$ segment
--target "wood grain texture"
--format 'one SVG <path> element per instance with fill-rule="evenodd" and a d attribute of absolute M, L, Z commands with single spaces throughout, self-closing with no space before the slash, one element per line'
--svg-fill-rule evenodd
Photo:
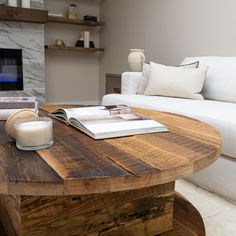
<path fill-rule="evenodd" d="M 116 215 L 120 215 L 114 224 L 114 218 L 110 217 L 105 221 L 96 214 L 93 218 L 94 219 L 100 232 L 86 234 L 91 236 L 100 235 L 131 235 L 133 234 L 116 233 L 111 231 L 116 226 L 126 226 L 130 229 L 130 225 L 124 224 L 124 220 L 130 219 L 131 216 L 130 211 L 123 215 L 121 213 L 130 210 L 129 205 L 127 207 L 124 201 L 126 197 L 125 192 L 121 193 L 117 193 L 116 197 L 111 194 L 102 195 L 80 196 L 82 197 L 75 196 L 67 197 L 67 204 L 63 204 L 65 201 L 64 197 L 59 197 L 54 199 L 46 197 L 32 197 L 26 196 L 22 197 L 22 221 L 25 222 L 23 227 L 25 231 L 24 235 L 37 236 L 40 231 L 41 235 L 84 235 L 84 232 L 77 234 L 74 232 L 81 232 L 81 230 L 73 226 L 78 225 L 88 232 L 92 232 L 91 226 L 91 222 L 85 221 L 84 217 L 91 217 L 92 215 L 91 211 L 95 209 L 102 212 L 105 215 L 115 211 Z M 158 234 L 158 236 L 205 236 L 205 229 L 202 218 L 194 206 L 179 194 L 175 194 L 174 199 L 173 228 L 165 233 Z M 139 216 L 140 222 L 143 221 L 150 222 L 152 231 L 158 224 L 158 222 L 165 225 L 168 225 L 168 221 L 162 222 L 161 218 L 158 220 L 152 217 L 144 217 L 143 212 L 146 215 L 147 208 L 143 207 L 145 206 L 149 208 L 149 213 L 151 213 L 154 205 L 158 204 L 159 208 L 155 208 L 156 213 L 159 217 L 164 213 L 167 206 L 161 197 L 160 199 L 154 197 L 152 201 L 148 201 L 150 194 L 159 195 L 160 194 L 160 189 L 151 187 L 149 191 L 139 190 L 136 196 L 128 196 L 131 203 L 139 206 L 140 211 L 136 210 L 136 216 Z M 0 198 L 1 220 L 5 219 L 4 226 L 10 231 L 4 232 L 3 227 L 0 227 L 0 236 L 16 236 L 17 234 L 13 229 L 16 227 L 21 228 L 17 224 L 12 228 L 7 227 L 8 214 L 2 211 L 2 195 Z M 142 226 L 141 231 L 137 220 L 131 224 L 136 230 L 136 235 L 147 236 L 146 230 L 144 233 Z M 63 218 L 67 218 L 72 219 L 73 227 L 67 227 L 67 222 L 63 221 Z M 4 204 L 3 206 L 10 205 L 14 211 L 21 212 L 12 204 Z M 171 185 L 165 185 L 164 193 L 168 193 Z M 69 208 L 70 214 L 66 214 L 66 217 L 63 217 L 66 207 Z M 48 224 L 48 220 L 50 220 L 50 226 L 44 228 L 43 223 Z M 7 202 L 15 201 L 13 195 Z M 140 204 L 140 196 L 142 196 L 144 204 Z M 169 198 L 168 203 L 169 205 L 173 202 L 171 198 Z M 106 201 L 100 201 L 102 200 L 101 196 L 105 196 Z M 40 221 L 39 215 L 45 215 Z M 117 205 L 120 205 L 124 206 L 117 209 Z M 74 217 L 77 212 L 81 217 L 78 216 Z M 102 210 L 105 205 L 107 210 Z M 29 226 L 34 223 L 34 227 Z M 109 227 L 103 227 L 107 224 Z M 63 226 L 65 230 L 61 230 Z M 53 234 L 49 232 L 53 230 Z M 44 233 L 45 228 L 47 233 Z M 17 218 L 12 218 L 16 220 L 17 222 Z"/>
<path fill-rule="evenodd" d="M 53 45 L 45 45 L 45 49 L 48 50 L 53 50 L 68 51 L 83 52 L 101 52 L 105 50 L 102 48 L 85 48 L 81 47 L 65 46 L 61 47 Z"/>
<path fill-rule="evenodd" d="M 71 19 L 63 17 L 49 16 L 48 17 L 48 22 L 51 23 L 69 24 L 80 25 L 87 26 L 91 26 L 96 27 L 105 25 L 104 24 L 104 22 L 94 21 L 83 20 L 75 19 Z"/>
<path fill-rule="evenodd" d="M 5 131 L 5 122 L 0 122 L 0 187 L 0 193 L 16 193 L 20 192 L 22 194 L 28 192 L 27 188 L 31 188 L 30 192 L 37 194 L 40 194 L 41 190 L 42 192 L 47 195 L 55 194 L 57 191 L 57 194 L 63 194 L 63 179 L 49 166 L 46 163 L 36 152 L 27 152 L 17 149 L 14 142 L 8 140 Z M 48 188 L 45 188 L 45 184 L 46 184 Z"/>
<path fill-rule="evenodd" d="M 14 235 L 12 229 L 6 228 L 9 235 L 42 236 L 52 235 L 71 236 L 75 235 L 86 236 L 90 235 L 105 236 L 127 235 L 132 236 L 153 235 L 170 230 L 172 228 L 174 195 L 174 183 L 162 185 L 136 190 L 115 193 L 111 193 L 82 196 L 60 196 L 56 197 L 36 196 L 24 196 L 20 197 L 20 207 L 17 207 L 13 204 L 8 204 L 10 213 L 20 217 L 10 217 L 12 221 L 2 225 L 14 225 Z M 10 202 L 13 196 L 5 197 L 5 203 Z"/>
<path fill-rule="evenodd" d="M 142 114 L 160 122 L 168 126 L 169 132 L 139 135 L 126 137 L 102 140 L 94 140 L 76 129 L 56 120 L 53 120 L 54 128 L 54 145 L 50 148 L 34 152 L 25 152 L 16 149 L 15 144 L 10 142 L 5 139 L 4 129 L 4 123 L 0 121 L 0 187 L 0 193 L 4 193 L 22 195 L 62 195 L 91 194 L 124 191 L 158 185 L 168 183 L 180 178 L 187 176 L 208 166 L 216 160 L 220 156 L 221 139 L 220 134 L 214 129 L 205 123 L 189 118 L 173 114 L 154 111 L 137 109 L 133 109 L 134 112 Z M 45 116 L 49 111 L 59 108 L 54 106 L 44 106 L 44 111 L 41 110 L 41 115 Z"/>
<path fill-rule="evenodd" d="M 48 11 L 44 10 L 29 9 L 23 8 L 14 7 L 4 6 L 0 6 L 0 20 L 14 21 L 21 22 L 39 23 L 44 24 L 48 22 Z"/>
<path fill-rule="evenodd" d="M 205 230 L 205 228 L 203 220 L 201 216 L 195 207 L 187 200 L 182 196 L 176 192 L 174 200 L 174 214 L 173 229 L 170 231 L 161 234 L 158 236 L 204 236 L 206 235 Z"/>
<path fill-rule="evenodd" d="M 1 194 L 0 197 L 0 220 L 3 230 L 4 228 L 4 235 L 5 235 L 8 236 L 17 236 L 21 230 L 21 225 L 20 206 L 20 197 L 18 196 Z M 0 233 L 1 236 L 3 235 L 3 234 Z"/>

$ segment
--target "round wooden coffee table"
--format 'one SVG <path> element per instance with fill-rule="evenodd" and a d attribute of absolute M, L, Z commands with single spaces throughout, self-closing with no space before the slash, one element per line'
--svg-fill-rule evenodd
<path fill-rule="evenodd" d="M 0 211 L 2 224 L 6 234 L 11 236 L 18 235 L 78 235 L 82 236 L 107 235 L 147 236 L 152 235 L 170 236 L 177 235 L 204 235 L 204 225 L 200 216 L 194 207 L 174 191 L 175 180 L 188 176 L 208 166 L 220 156 L 221 139 L 220 134 L 214 129 L 206 124 L 196 120 L 173 114 L 147 110 L 133 109 L 134 113 L 140 113 L 168 126 L 169 132 L 140 135 L 96 141 L 77 130 L 54 119 L 54 145 L 48 149 L 32 152 L 21 151 L 15 148 L 15 144 L 7 141 L 3 129 L 5 124 L 0 121 L 0 194 Z M 58 107 L 43 106 L 48 112 Z M 47 111 L 41 111 L 41 115 L 47 115 Z"/>

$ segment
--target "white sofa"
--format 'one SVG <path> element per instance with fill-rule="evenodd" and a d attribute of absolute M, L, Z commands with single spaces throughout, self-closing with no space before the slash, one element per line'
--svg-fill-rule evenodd
<path fill-rule="evenodd" d="M 122 85 L 121 94 L 110 94 L 103 96 L 102 105 L 119 104 L 126 104 L 132 107 L 136 107 L 169 112 L 180 114 L 195 118 L 205 122 L 214 127 L 221 133 L 223 139 L 222 154 L 220 158 L 212 165 L 188 178 L 188 180 L 197 185 L 210 191 L 218 194 L 231 201 L 236 202 L 236 57 L 197 57 L 193 58 L 187 58 L 181 63 L 189 63 L 198 60 L 200 61 L 200 67 L 204 65 L 208 65 L 208 70 L 202 94 L 204 95 L 205 100 L 195 100 L 158 96 L 154 96 L 136 95 L 137 91 L 142 74 L 141 72 L 126 72 L 122 74 Z"/>

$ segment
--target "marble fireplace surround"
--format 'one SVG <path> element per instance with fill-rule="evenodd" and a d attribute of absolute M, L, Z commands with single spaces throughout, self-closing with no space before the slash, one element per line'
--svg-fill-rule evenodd
<path fill-rule="evenodd" d="M 45 64 L 44 49 L 44 24 L 25 23 L 4 21 L 0 21 L 0 48 L 18 49 L 22 49 L 23 61 L 23 75 L 24 91 L 0 91 L 0 96 L 36 96 L 38 101 L 45 102 L 45 73 L 44 68 Z M 43 9 L 43 0 L 35 0 L 31 2 L 31 7 L 37 9 Z"/>

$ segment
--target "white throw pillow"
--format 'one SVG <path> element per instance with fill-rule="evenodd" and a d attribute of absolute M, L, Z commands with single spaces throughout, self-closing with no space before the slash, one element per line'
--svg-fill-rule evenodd
<path fill-rule="evenodd" d="M 147 63 L 143 63 L 142 76 L 137 92 L 137 94 L 143 95 L 146 89 L 149 82 L 151 71 L 151 65 Z M 199 61 L 197 61 L 187 64 L 182 64 L 177 66 L 177 67 L 186 68 L 186 69 L 189 68 L 189 69 L 194 68 L 198 68 L 199 64 Z"/>
<path fill-rule="evenodd" d="M 179 67 L 175 67 L 158 64 L 151 62 L 151 70 L 150 79 L 147 87 L 144 94 L 147 95 L 156 95 L 174 97 L 186 98 L 200 100 L 204 99 L 200 93 L 202 90 L 207 71 L 207 69 L 200 68 L 186 69 Z"/>

